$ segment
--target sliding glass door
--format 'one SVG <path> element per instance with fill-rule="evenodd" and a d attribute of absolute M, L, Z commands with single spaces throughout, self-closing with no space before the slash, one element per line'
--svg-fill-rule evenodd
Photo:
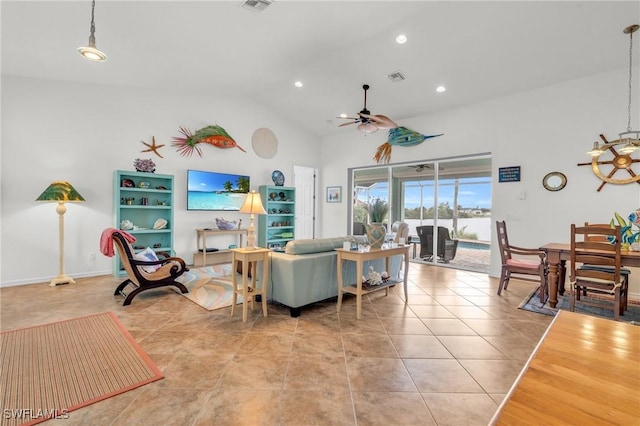
<path fill-rule="evenodd" d="M 491 220 L 491 161 L 489 156 L 462 158 L 381 166 L 352 170 L 353 195 L 352 200 L 352 228 L 354 233 L 364 233 L 364 225 L 372 219 L 368 207 L 371 200 L 379 197 L 389 203 L 388 213 L 384 221 L 389 229 L 392 222 L 403 221 L 409 224 L 413 256 L 416 261 L 485 272 L 489 271 Z"/>

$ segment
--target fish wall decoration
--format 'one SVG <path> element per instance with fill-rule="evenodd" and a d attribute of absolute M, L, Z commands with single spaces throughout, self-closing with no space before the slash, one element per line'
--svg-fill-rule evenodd
<path fill-rule="evenodd" d="M 199 145 L 202 143 L 210 144 L 218 148 L 225 149 L 236 147 L 242 151 L 246 152 L 243 148 L 239 146 L 231 136 L 227 133 L 225 129 L 217 125 L 210 125 L 193 133 L 188 129 L 181 126 L 179 131 L 184 135 L 173 138 L 172 144 L 182 156 L 191 157 L 194 151 L 202 158 L 202 151 Z"/>

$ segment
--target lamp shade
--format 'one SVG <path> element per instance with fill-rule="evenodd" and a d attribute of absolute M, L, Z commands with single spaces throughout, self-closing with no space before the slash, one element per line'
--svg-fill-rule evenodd
<path fill-rule="evenodd" d="M 261 199 L 260 194 L 253 191 L 249 192 L 245 200 L 239 211 L 240 213 L 255 214 L 265 214 L 267 213 L 264 208 Z"/>
<path fill-rule="evenodd" d="M 48 186 L 45 190 L 35 201 L 46 201 L 69 202 L 81 202 L 85 200 L 69 182 L 63 181 L 55 181 Z"/>

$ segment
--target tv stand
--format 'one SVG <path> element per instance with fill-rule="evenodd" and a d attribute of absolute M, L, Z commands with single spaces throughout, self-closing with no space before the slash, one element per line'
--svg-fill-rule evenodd
<path fill-rule="evenodd" d="M 232 259 L 232 252 L 228 249 L 221 249 L 214 251 L 210 248 L 207 247 L 207 237 L 213 236 L 211 237 L 226 235 L 236 235 L 238 238 L 238 246 L 240 249 L 243 245 L 243 236 L 247 234 L 247 229 L 233 229 L 229 230 L 211 229 L 196 229 L 197 237 L 197 250 L 194 254 L 193 261 L 193 266 L 205 266 L 209 264 L 231 263 Z"/>

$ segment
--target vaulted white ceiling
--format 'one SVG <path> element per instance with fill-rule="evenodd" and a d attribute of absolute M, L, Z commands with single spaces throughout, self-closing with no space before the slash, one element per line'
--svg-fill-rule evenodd
<path fill-rule="evenodd" d="M 626 26 L 640 22 L 640 2 L 636 1 L 334 1 L 278 0 L 259 14 L 240 7 L 241 1 L 97 1 L 95 13 L 97 47 L 109 55 L 108 61 L 100 64 L 87 61 L 76 54 L 76 48 L 88 42 L 91 11 L 91 1 L 2 1 L 2 74 L 112 85 L 152 88 L 244 96 L 265 105 L 319 136 L 356 130 L 338 127 L 340 113 L 354 114 L 362 109 L 364 83 L 371 85 L 367 105 L 373 114 L 385 114 L 400 123 L 406 118 L 628 66 L 628 36 L 621 32 Z M 407 80 L 397 83 L 390 82 L 386 75 L 401 70 Z M 409 39 L 405 45 L 396 45 L 395 36 L 403 32 Z M 437 85 L 446 85 L 446 93 L 434 92 Z M 640 49 L 635 48 L 634 63 L 638 63 Z M 297 79 L 305 83 L 301 89 L 293 86 Z M 636 33 L 636 46 L 640 48 L 640 33 Z"/>

